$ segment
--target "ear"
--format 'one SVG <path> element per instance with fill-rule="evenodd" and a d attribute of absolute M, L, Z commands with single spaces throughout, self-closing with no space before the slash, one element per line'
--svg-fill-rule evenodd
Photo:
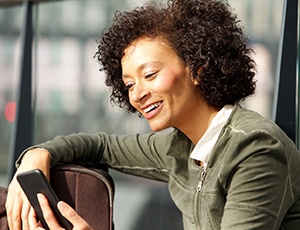
<path fill-rule="evenodd" d="M 200 77 L 202 74 L 203 69 L 204 68 L 200 67 L 197 72 L 197 78 L 193 78 L 192 80 L 194 85 L 196 86 L 200 84 Z"/>
<path fill-rule="evenodd" d="M 192 81 L 194 85 L 194 86 L 198 86 L 200 84 L 200 80 L 198 79 L 193 78 Z"/>

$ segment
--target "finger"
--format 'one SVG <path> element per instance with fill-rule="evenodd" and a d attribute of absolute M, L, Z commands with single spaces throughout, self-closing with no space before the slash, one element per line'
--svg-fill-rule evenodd
<path fill-rule="evenodd" d="M 90 230 L 92 229 L 84 219 L 79 216 L 73 208 L 66 203 L 62 201 L 59 201 L 57 206 L 62 215 L 73 224 L 74 228 L 74 230 L 76 229 L 85 230 Z"/>
<path fill-rule="evenodd" d="M 44 218 L 47 223 L 48 227 L 51 229 L 62 229 L 62 228 L 58 223 L 52 210 L 47 199 L 43 194 L 39 193 L 38 195 L 37 193 L 38 200 L 41 207 L 41 208 L 43 215 Z"/>
<path fill-rule="evenodd" d="M 5 206 L 6 208 L 8 224 L 10 229 L 21 229 L 22 222 L 21 220 L 21 216 L 23 205 L 24 195 L 21 189 L 15 180 L 14 179 L 8 188 L 8 193 L 6 202 Z"/>
<path fill-rule="evenodd" d="M 35 230 L 39 229 L 40 230 L 45 228 L 42 228 L 37 220 L 36 214 L 33 208 L 31 207 L 28 218 L 28 222 L 29 228 L 31 230 Z"/>
<path fill-rule="evenodd" d="M 21 223 L 22 225 L 21 218 L 21 207 L 14 204 L 13 205 L 9 207 L 11 208 L 7 208 L 7 217 L 9 228 L 10 229 L 21 229 Z M 10 211 L 13 210 L 15 211 Z"/>
<path fill-rule="evenodd" d="M 22 210 L 21 210 L 22 226 L 22 230 L 30 230 L 28 221 L 28 217 L 31 207 L 31 206 L 27 198 L 25 197 L 23 201 Z"/>

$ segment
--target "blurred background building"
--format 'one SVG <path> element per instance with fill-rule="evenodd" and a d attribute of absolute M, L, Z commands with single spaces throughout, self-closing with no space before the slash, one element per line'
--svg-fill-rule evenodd
<path fill-rule="evenodd" d="M 147 122 L 142 119 L 138 119 L 136 115 L 130 115 L 109 103 L 109 89 L 103 85 L 104 77 L 99 71 L 99 66 L 94 56 L 97 49 L 96 41 L 116 10 L 123 11 L 144 3 L 144 0 L 62 0 L 42 2 L 34 6 L 34 35 L 33 53 L 34 143 L 40 143 L 59 135 L 64 135 L 80 131 L 89 132 L 104 131 L 110 133 L 140 133 L 149 131 Z M 238 14 L 245 31 L 251 40 L 250 44 L 256 52 L 254 57 L 257 62 L 258 68 L 257 80 L 258 84 L 257 94 L 245 102 L 245 106 L 257 111 L 263 115 L 270 118 L 272 109 L 274 82 L 282 17 L 283 0 L 228 0 L 234 10 Z M 182 229 L 180 213 L 172 203 L 165 184 L 121 175 L 111 170 L 116 183 L 115 220 L 116 229 L 128 230 L 143 229 Z M 19 82 L 20 42 L 20 34 L 22 29 L 24 14 L 22 4 L 10 6 L 0 6 L 0 176 L 0 186 L 7 186 L 9 180 L 7 176 L 8 164 L 13 129 L 16 95 Z"/>

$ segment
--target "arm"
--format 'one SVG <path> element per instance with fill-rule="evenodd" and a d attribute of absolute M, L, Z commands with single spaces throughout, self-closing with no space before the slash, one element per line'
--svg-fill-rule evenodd
<path fill-rule="evenodd" d="M 21 172 L 36 168 L 40 168 L 49 179 L 49 173 L 50 165 L 61 164 L 71 162 L 97 164 L 106 164 L 121 171 L 154 179 L 168 181 L 168 166 L 170 159 L 174 157 L 173 155 L 181 151 L 190 151 L 191 143 L 186 141 L 186 137 L 176 131 L 172 132 L 164 132 L 141 135 L 125 135 L 119 136 L 102 133 L 92 134 L 76 134 L 64 137 L 63 136 L 57 137 L 53 140 L 30 148 L 24 151 L 19 158 L 17 162 L 18 169 L 16 175 Z M 22 215 L 23 226 L 28 226 L 28 215 L 30 206 L 17 181 L 14 178 L 9 187 L 8 198 L 6 205 L 8 212 L 9 225 L 11 229 L 20 229 Z M 28 229 L 28 227 L 23 227 L 23 229 Z"/>
<path fill-rule="evenodd" d="M 100 164 L 106 164 L 110 167 L 123 172 L 159 180 L 167 181 L 170 161 L 176 153 L 189 152 L 191 147 L 190 143 L 185 136 L 177 131 L 172 131 L 168 130 L 163 132 L 146 134 L 122 135 L 109 135 L 105 133 L 87 134 L 83 133 L 66 136 L 60 136 L 51 141 L 35 146 L 36 147 L 43 148 L 49 151 L 51 155 L 51 165 L 73 162 L 78 163 L 82 163 L 95 165 Z M 23 153 L 17 163 L 22 159 Z"/>

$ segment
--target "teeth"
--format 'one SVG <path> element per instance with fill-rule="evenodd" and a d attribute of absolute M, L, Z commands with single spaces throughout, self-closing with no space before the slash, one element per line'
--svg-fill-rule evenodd
<path fill-rule="evenodd" d="M 147 113 L 158 107 L 163 103 L 160 102 L 156 102 L 158 103 L 155 103 L 151 105 L 145 109 L 144 110 L 145 113 Z"/>

